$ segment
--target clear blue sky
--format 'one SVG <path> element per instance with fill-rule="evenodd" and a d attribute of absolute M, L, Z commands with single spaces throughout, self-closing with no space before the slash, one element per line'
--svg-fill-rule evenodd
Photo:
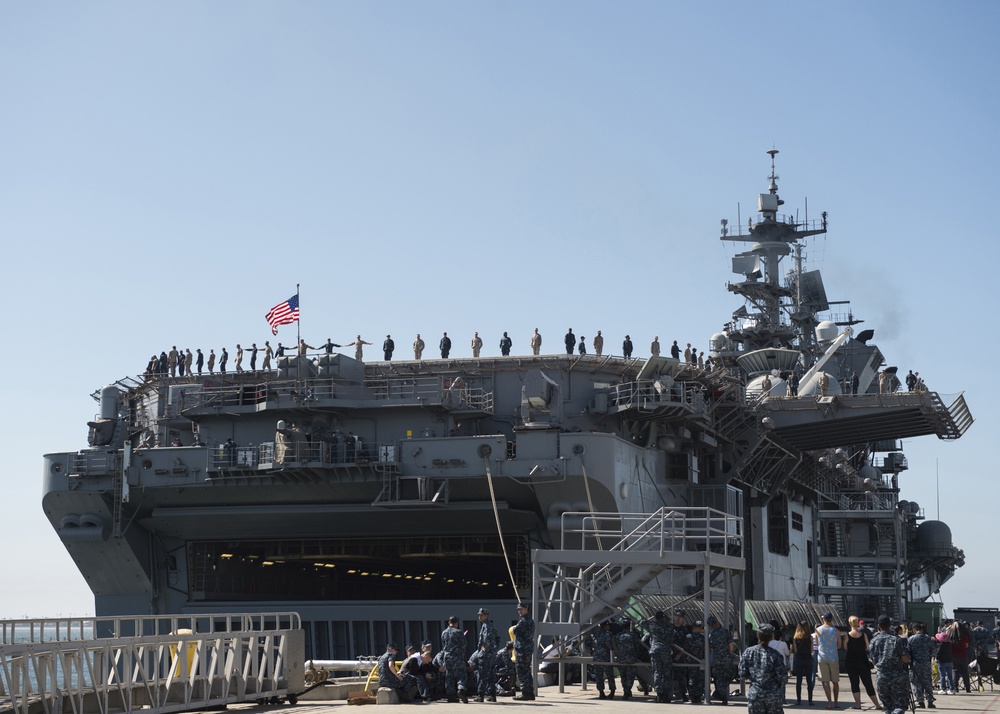
<path fill-rule="evenodd" d="M 568 327 L 589 338 L 600 328 L 613 344 L 627 332 L 642 346 L 655 335 L 703 346 L 741 303 L 725 290 L 733 245 L 718 241 L 719 219 L 747 218 L 770 170 L 765 150 L 778 147 L 779 186 L 789 212 L 829 213 L 830 233 L 807 247 L 808 267 L 822 269 L 830 299 L 848 299 L 892 364 L 919 370 L 931 387 L 947 394 L 965 391 L 978 423 L 956 444 L 929 437 L 910 441 L 902 495 L 937 516 L 936 471 L 940 472 L 940 511 L 969 562 L 941 592 L 946 606 L 997 606 L 995 481 L 998 385 L 989 381 L 999 350 L 994 316 L 997 246 L 998 88 L 1000 4 L 981 2 L 558 2 L 544 2 L 98 2 L 0 3 L 0 224 L 8 337 L 2 352 L 5 546 L 0 553 L 0 617 L 92 613 L 90 591 L 40 511 L 41 455 L 85 447 L 94 389 L 143 368 L 150 355 L 171 347 L 230 348 L 271 337 L 262 315 L 302 284 L 303 336 L 311 343 L 392 336 L 406 346 L 419 331 L 432 343 L 447 329 L 463 355 L 475 329 L 493 349 L 505 329 L 522 350 L 536 325 L 552 345 Z"/>

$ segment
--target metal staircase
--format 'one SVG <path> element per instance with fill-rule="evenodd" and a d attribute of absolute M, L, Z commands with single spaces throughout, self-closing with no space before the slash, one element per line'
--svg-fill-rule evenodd
<path fill-rule="evenodd" d="M 651 514 L 595 513 L 567 513 L 562 516 L 561 548 L 533 551 L 533 602 L 536 614 L 536 634 L 547 644 L 550 637 L 573 639 L 624 609 L 637 607 L 641 610 L 644 596 L 668 594 L 658 590 L 653 580 L 667 569 L 681 569 L 699 572 L 705 613 L 710 612 L 711 603 L 722 603 L 726 613 L 742 616 L 743 600 L 742 588 L 736 581 L 746 567 L 742 552 L 742 519 L 710 508 L 662 508 Z"/>
<path fill-rule="evenodd" d="M 930 400 L 937 428 L 936 432 L 939 438 L 946 440 L 954 440 L 960 438 L 968 429 L 974 420 L 962 393 L 958 394 L 948 407 L 937 392 L 927 392 L 926 397 Z"/>

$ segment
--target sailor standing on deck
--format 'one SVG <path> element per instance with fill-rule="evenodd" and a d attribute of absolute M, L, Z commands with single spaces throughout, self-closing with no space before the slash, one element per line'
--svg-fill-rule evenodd
<path fill-rule="evenodd" d="M 871 641 L 868 648 L 869 659 L 876 665 L 876 691 L 886 714 L 901 714 L 908 709 L 911 692 L 906 668 L 910 661 L 909 645 L 906 639 L 895 635 L 891 631 L 892 627 L 890 617 L 883 615 L 878 618 L 878 633 Z"/>
<path fill-rule="evenodd" d="M 208 352 L 208 374 L 215 374 L 215 350 L 211 349 Z"/>
<path fill-rule="evenodd" d="M 520 602 L 517 609 L 520 618 L 513 628 L 514 640 L 514 647 L 516 658 L 516 670 L 520 693 L 516 698 L 522 700 L 534 700 L 535 696 L 532 678 L 532 660 L 535 650 L 535 624 L 530 614 L 529 604 L 525 602 Z"/>
<path fill-rule="evenodd" d="M 263 361 L 262 364 L 262 370 L 266 371 L 271 369 L 271 359 L 274 353 L 272 348 L 269 343 L 269 341 L 265 341 Z"/>
<path fill-rule="evenodd" d="M 787 678 L 787 668 L 783 655 L 768 645 L 774 637 L 773 626 L 765 624 L 760 627 L 757 634 L 758 644 L 745 650 L 739 660 L 739 675 L 750 679 L 750 686 L 747 697 L 749 714 L 781 714 Z"/>
<path fill-rule="evenodd" d="M 597 334 L 593 339 L 593 345 L 594 351 L 597 356 L 601 356 L 603 351 L 604 339 L 602 335 L 601 330 L 597 330 Z"/>
<path fill-rule="evenodd" d="M 480 658 L 479 681 L 477 702 L 483 702 L 485 698 L 492 702 L 496 702 L 496 656 L 499 643 L 499 638 L 493 623 L 489 618 L 489 611 L 485 608 L 480 608 L 477 614 L 480 625 L 478 641 L 479 649 L 481 653 Z"/>
<path fill-rule="evenodd" d="M 576 344 L 576 338 L 573 332 L 572 328 L 569 328 L 567 333 L 564 338 L 565 345 L 567 354 L 572 355 L 574 351 Z"/>
<path fill-rule="evenodd" d="M 346 345 L 347 347 L 354 346 L 355 348 L 355 358 L 358 362 L 363 360 L 363 345 L 371 345 L 372 343 L 362 340 L 361 336 L 357 334 L 357 337 L 355 341 Z"/>
<path fill-rule="evenodd" d="M 444 655 L 445 681 L 446 692 L 448 701 L 453 703 L 461 699 L 463 703 L 468 703 L 466 688 L 467 684 L 466 675 L 466 660 L 465 656 L 466 640 L 464 634 L 458 629 L 459 619 L 456 615 L 448 619 L 448 626 L 442 633 L 442 651 Z"/>
<path fill-rule="evenodd" d="M 507 332 L 505 331 L 499 345 L 500 347 L 502 356 L 509 356 L 511 347 L 512 345 L 512 341 Z"/>
<path fill-rule="evenodd" d="M 439 343 L 439 347 L 441 354 L 441 359 L 448 359 L 452 345 L 452 340 L 448 337 L 447 332 L 444 332 L 442 337 Z"/>
<path fill-rule="evenodd" d="M 392 356 L 394 349 L 394 342 L 391 338 L 391 335 L 387 335 L 384 341 L 383 345 L 383 349 L 384 357 L 385 361 L 391 361 Z"/>
<path fill-rule="evenodd" d="M 534 355 L 539 355 L 540 349 L 542 342 L 542 337 L 539 332 L 538 328 L 536 327 L 530 341 L 530 346 Z"/>
<path fill-rule="evenodd" d="M 738 664 L 738 659 L 735 654 L 735 647 L 730 628 L 722 626 L 714 615 L 710 615 L 706 621 L 709 628 L 708 640 L 711 663 L 711 674 L 715 686 L 716 694 L 724 705 L 728 705 L 729 691 L 729 686 L 735 676 Z"/>
<path fill-rule="evenodd" d="M 418 332 L 413 343 L 414 359 L 419 361 L 422 357 L 422 353 L 425 347 L 425 343 Z"/>
<path fill-rule="evenodd" d="M 638 648 L 641 640 L 632 629 L 632 622 L 630 618 L 624 618 L 621 622 L 622 629 L 614 636 L 614 643 L 623 692 L 623 699 L 630 699 L 632 695 L 632 689 L 636 676 L 636 663 L 638 659 Z"/>
<path fill-rule="evenodd" d="M 623 356 L 630 359 L 633 351 L 633 344 L 631 340 L 629 335 L 626 335 L 625 339 L 624 339 L 622 348 L 623 352 Z"/>
<path fill-rule="evenodd" d="M 479 358 L 481 349 L 483 345 L 483 340 L 479 337 L 478 332 L 475 332 L 473 337 L 471 341 L 471 346 L 474 358 Z"/>
<path fill-rule="evenodd" d="M 650 348 L 650 355 L 656 357 L 660 356 L 660 344 L 657 335 L 652 342 Z"/>
<path fill-rule="evenodd" d="M 640 624 L 650 635 L 650 653 L 653 678 L 653 685 L 656 692 L 658 703 L 670 703 L 672 699 L 673 677 L 673 645 L 675 638 L 675 630 L 672 624 L 667 621 L 664 611 L 657 611 L 652 619 L 643 620 Z"/>

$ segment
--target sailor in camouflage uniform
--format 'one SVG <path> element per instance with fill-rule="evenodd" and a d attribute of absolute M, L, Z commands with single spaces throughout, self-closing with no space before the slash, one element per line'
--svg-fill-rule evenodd
<path fill-rule="evenodd" d="M 639 638 L 632 628 L 632 621 L 626 618 L 621 621 L 622 629 L 614 638 L 614 644 L 623 690 L 623 699 L 629 699 L 632 695 L 632 689 L 636 676 L 636 668 L 635 664 L 638 660 L 638 649 L 640 642 Z"/>
<path fill-rule="evenodd" d="M 878 632 L 869 644 L 868 653 L 869 657 L 875 664 L 877 669 L 876 680 L 876 689 L 886 714 L 902 714 L 909 707 L 910 691 L 906 667 L 910 663 L 909 644 L 905 639 L 892 634 L 890 617 L 883 615 L 878 618 Z"/>
<path fill-rule="evenodd" d="M 936 708 L 934 702 L 935 698 L 932 680 L 932 664 L 931 659 L 936 650 L 936 642 L 927 634 L 923 623 L 914 623 L 915 634 L 908 638 L 911 660 L 909 679 L 917 705 L 923 708 L 925 696 L 928 708 Z"/>
<path fill-rule="evenodd" d="M 709 643 L 711 666 L 711 671 L 716 693 L 723 705 L 728 705 L 729 687 L 736 674 L 738 661 L 735 657 L 733 651 L 732 633 L 728 628 L 721 625 L 715 616 L 709 616 L 707 623 L 709 627 Z"/>
<path fill-rule="evenodd" d="M 783 655 L 768 645 L 774 636 L 774 627 L 766 624 L 761 626 L 757 633 L 758 644 L 748 648 L 743 652 L 738 665 L 739 675 L 750 679 L 750 685 L 747 697 L 749 714 L 782 714 L 787 676 L 787 668 Z"/>
<path fill-rule="evenodd" d="M 599 629 L 590 636 L 588 646 L 594 662 L 612 662 L 613 637 L 610 627 L 610 621 L 604 620 L 600 625 Z M 608 664 L 593 664 L 597 688 L 599 692 L 599 699 L 613 699 L 616 691 L 616 683 L 613 666 Z M 610 695 L 605 695 L 605 678 L 609 685 Z"/>
<path fill-rule="evenodd" d="M 699 620 L 694 622 L 690 633 L 686 636 L 683 647 L 688 654 L 683 655 L 682 662 L 699 665 L 691 668 L 678 668 L 687 675 L 687 690 L 689 694 L 691 703 L 701 703 L 704 697 L 705 689 L 705 668 L 698 663 L 705 655 L 705 639 L 703 623 Z"/>
<path fill-rule="evenodd" d="M 518 611 L 520 618 L 513 628 L 515 640 L 514 646 L 516 659 L 516 670 L 520 693 L 516 698 L 522 700 L 534 700 L 535 696 L 532 678 L 532 661 L 535 651 L 535 624 L 530 614 L 529 603 L 523 602 L 518 605 Z"/>
<path fill-rule="evenodd" d="M 974 657 L 984 657 L 987 655 L 990 638 L 990 634 L 981 621 L 978 621 L 970 633 L 972 640 L 974 651 Z"/>
<path fill-rule="evenodd" d="M 674 625 L 667 621 L 664 611 L 657 611 L 652 619 L 643 620 L 639 625 L 650 634 L 650 656 L 653 679 L 653 684 L 657 697 L 657 702 L 664 703 L 670 703 L 672 699 L 673 671 L 673 646 L 675 635 Z"/>
<path fill-rule="evenodd" d="M 499 648 L 496 653 L 495 660 L 495 680 L 497 683 L 497 690 L 503 693 L 513 694 L 515 688 L 515 666 L 511 658 L 513 650 L 513 642 L 507 642 L 504 647 Z"/>
<path fill-rule="evenodd" d="M 689 700 L 688 677 L 691 668 L 685 667 L 673 667 L 673 698 L 682 697 L 685 702 Z M 691 629 L 685 625 L 685 614 L 679 610 L 674 612 L 674 619 L 673 624 L 675 632 L 674 643 L 683 648 Z M 688 658 L 674 647 L 673 663 L 688 663 Z"/>
<path fill-rule="evenodd" d="M 388 643 L 386 652 L 378 659 L 378 678 L 379 688 L 389 688 L 395 690 L 401 702 L 410 701 L 409 688 L 403 675 L 396 667 L 395 661 L 398 651 L 398 646 L 394 643 Z"/>
<path fill-rule="evenodd" d="M 478 686 L 478 694 L 476 701 L 483 702 L 485 697 L 491 701 L 496 702 L 496 667 L 495 663 L 496 653 L 499 643 L 499 638 L 493 623 L 489 618 L 489 610 L 480 607 L 478 614 L 480 625 L 478 644 L 480 652 Z"/>
<path fill-rule="evenodd" d="M 467 686 L 465 650 L 467 645 L 465 635 L 458 629 L 459 617 L 453 616 L 448 619 L 448 627 L 442 632 L 442 651 L 444 655 L 445 681 L 446 696 L 449 702 L 457 702 L 460 698 L 463 703 L 468 703 L 466 690 Z"/>

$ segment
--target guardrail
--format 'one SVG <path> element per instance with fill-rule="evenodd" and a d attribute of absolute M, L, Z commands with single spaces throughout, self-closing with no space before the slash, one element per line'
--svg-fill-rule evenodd
<path fill-rule="evenodd" d="M 297 613 L 271 613 L 263 614 L 209 614 L 193 616 L 168 616 L 5 621 L 0 624 L 3 640 L 0 650 L 0 711 L 27 714 L 72 711 L 114 714 L 142 708 L 152 712 L 172 712 L 251 701 L 276 703 L 284 697 L 293 702 L 304 687 L 304 636 Z"/>

